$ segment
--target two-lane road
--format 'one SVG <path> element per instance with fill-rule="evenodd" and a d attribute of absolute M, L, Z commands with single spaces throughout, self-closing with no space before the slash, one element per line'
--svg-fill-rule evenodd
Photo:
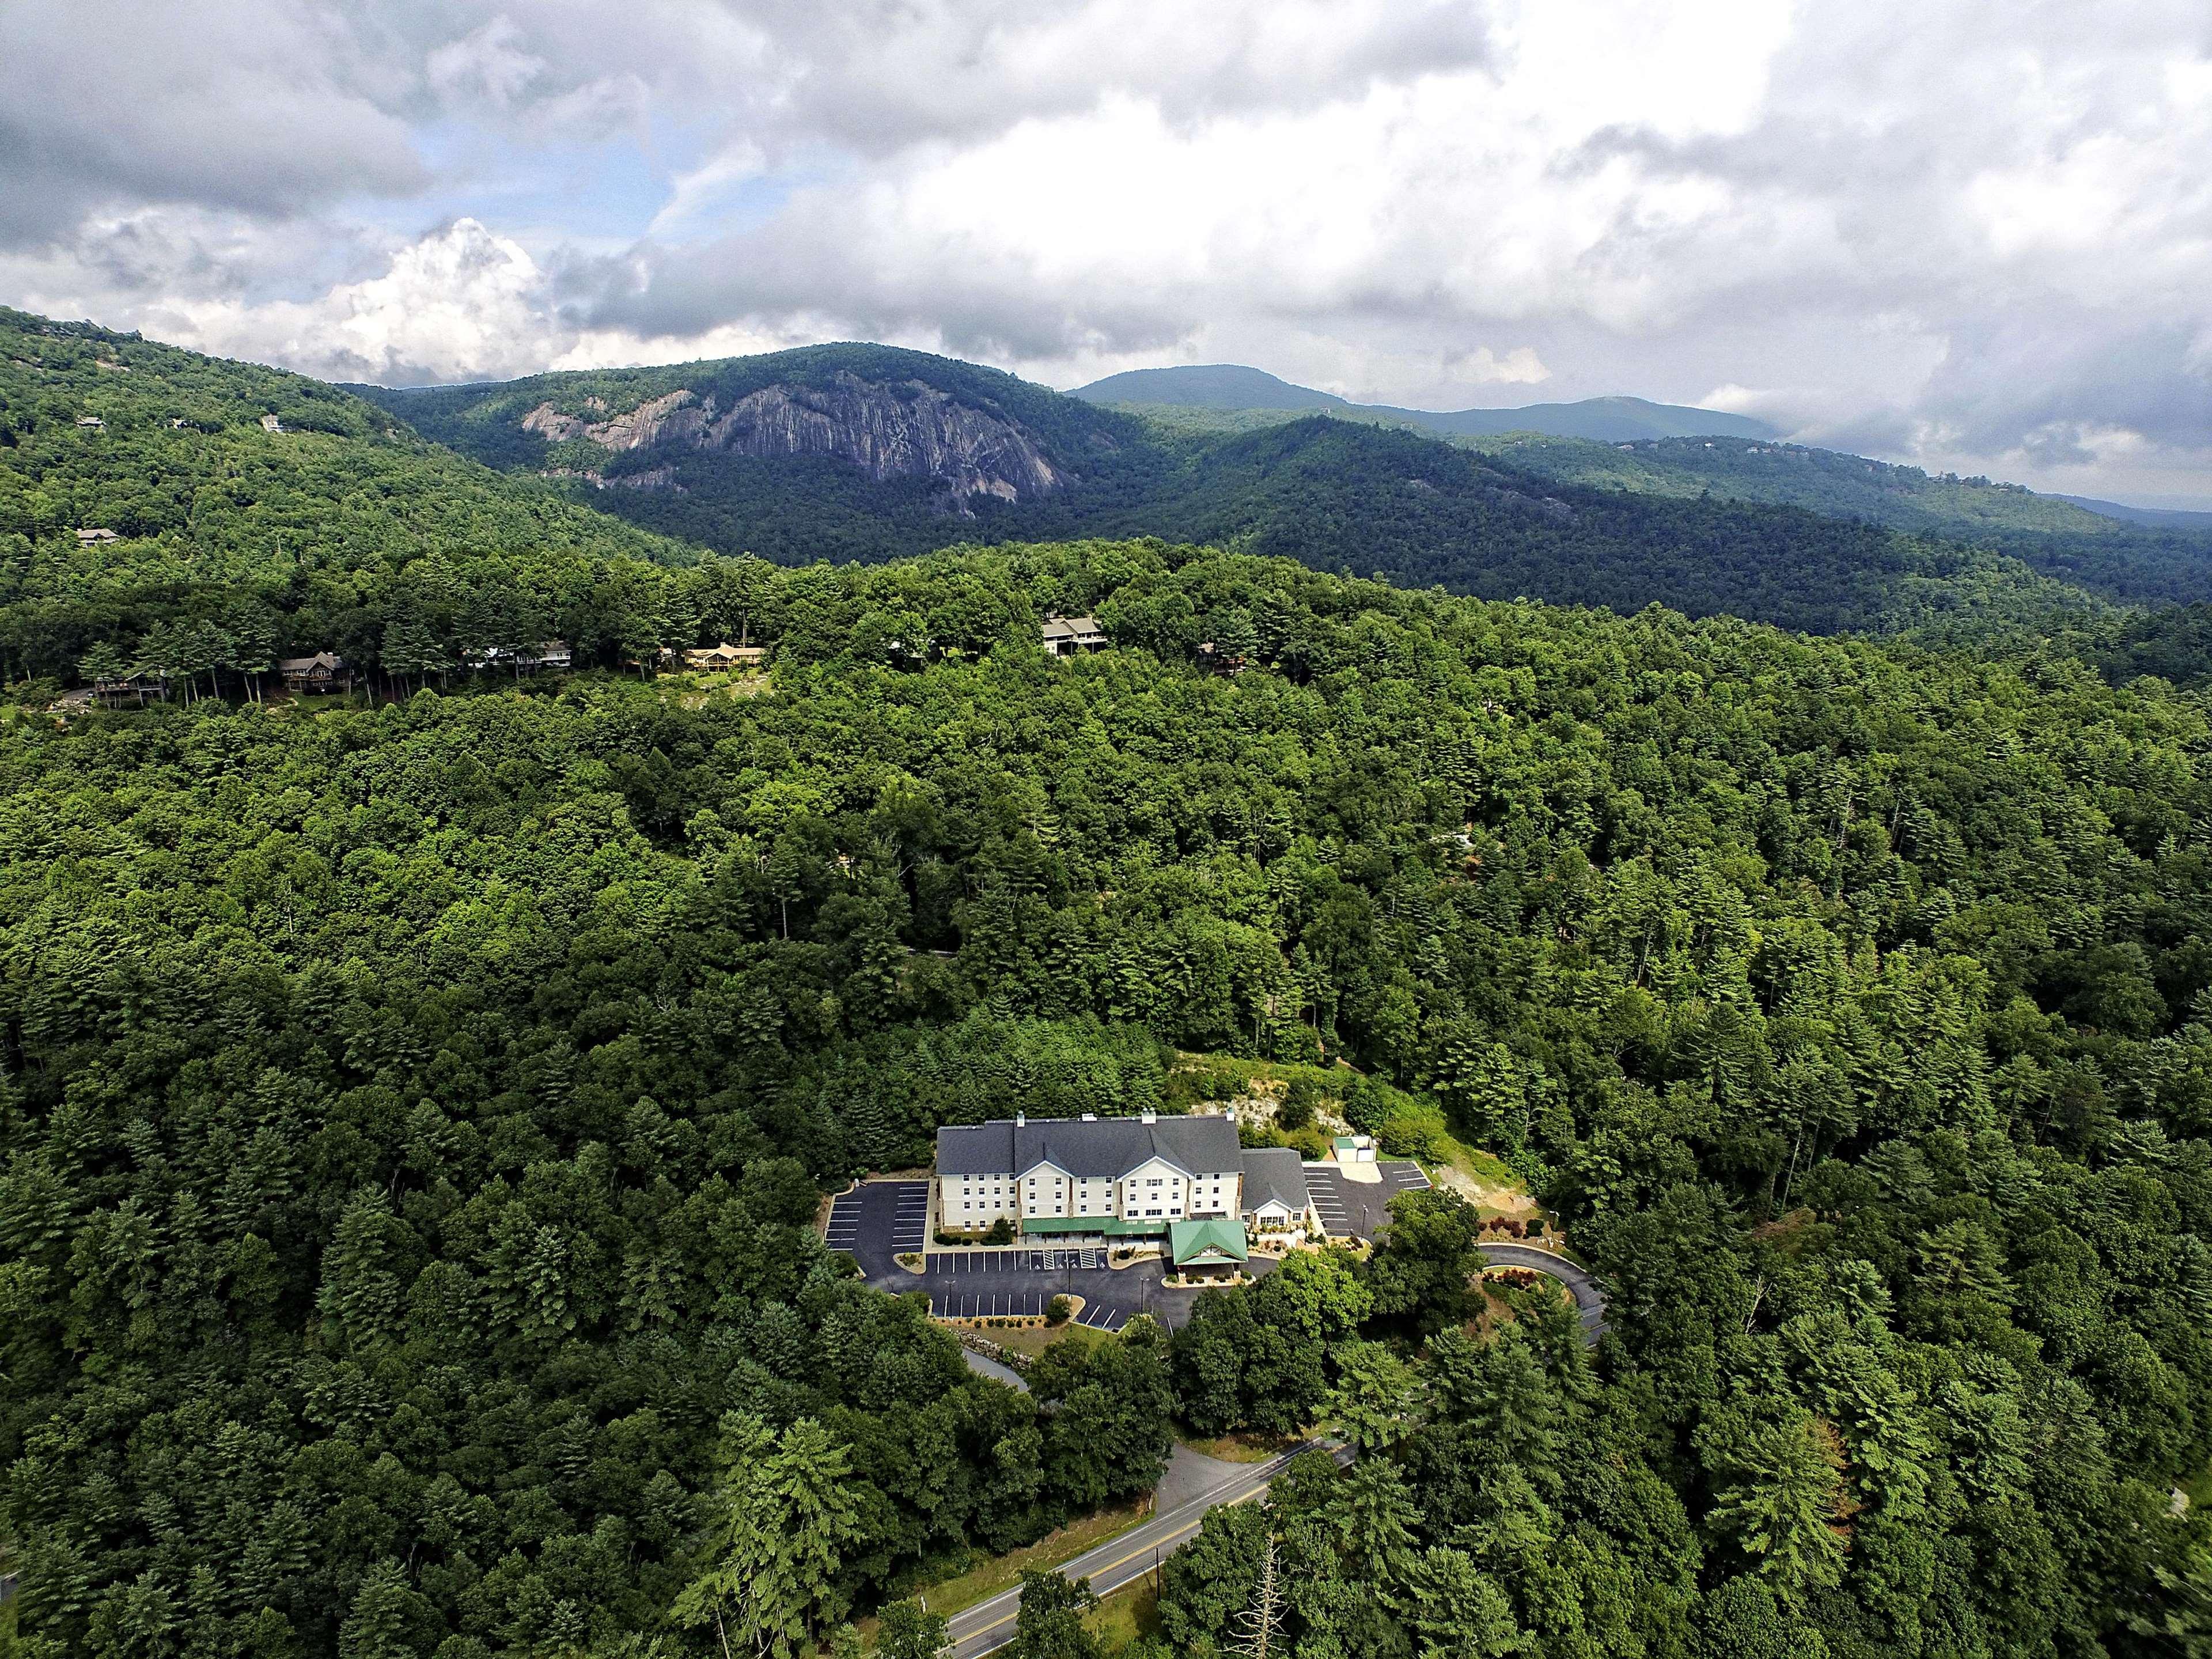
<path fill-rule="evenodd" d="M 1090 1579 L 1093 1590 L 1103 1595 L 1127 1585 L 1151 1571 L 1197 1532 L 1206 1513 L 1221 1505 L 1245 1501 L 1260 1495 L 1293 1458 L 1312 1449 L 1330 1449 L 1316 1440 L 1252 1466 L 1200 1497 L 1140 1523 L 1065 1564 L 1057 1571 L 1068 1579 Z M 1018 1586 L 951 1616 L 949 1650 L 953 1659 L 975 1659 L 1012 1641 L 1021 1592 Z M 1348 1446 L 1332 1450 L 1340 1463 L 1349 1463 L 1353 1454 Z"/>

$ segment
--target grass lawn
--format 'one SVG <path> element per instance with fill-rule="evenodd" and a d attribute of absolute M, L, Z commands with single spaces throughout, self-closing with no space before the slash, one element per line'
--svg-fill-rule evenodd
<path fill-rule="evenodd" d="M 1108 1596 L 1085 1619 L 1085 1626 L 1098 1638 L 1102 1648 L 1109 1655 L 1140 1638 L 1153 1638 L 1158 1634 L 1158 1594 L 1149 1574 Z"/>
<path fill-rule="evenodd" d="M 1310 1437 L 1310 1431 L 1302 1434 L 1283 1437 L 1247 1431 L 1204 1439 L 1178 1433 L 1181 1442 L 1200 1455 L 1233 1462 L 1261 1462 L 1292 1449 Z"/>
<path fill-rule="evenodd" d="M 1108 1339 L 1108 1333 L 1070 1322 L 1057 1328 L 1043 1327 L 981 1330 L 979 1334 L 1006 1348 L 1032 1357 L 1041 1355 L 1047 1347 L 1062 1340 L 1073 1340 L 1087 1348 Z"/>
<path fill-rule="evenodd" d="M 1525 1191 L 1525 1185 L 1519 1175 L 1501 1159 L 1486 1151 L 1468 1146 L 1454 1138 L 1447 1137 L 1444 1147 L 1446 1161 L 1486 1185 Z"/>
<path fill-rule="evenodd" d="M 909 1593 L 922 1595 L 931 1611 L 949 1615 L 1014 1585 L 1024 1570 L 1054 1568 L 1146 1518 L 1152 1511 L 1150 1498 L 1137 1503 L 1097 1512 L 1055 1531 L 1035 1545 L 985 1559 L 960 1576 L 927 1586 L 916 1586 Z"/>

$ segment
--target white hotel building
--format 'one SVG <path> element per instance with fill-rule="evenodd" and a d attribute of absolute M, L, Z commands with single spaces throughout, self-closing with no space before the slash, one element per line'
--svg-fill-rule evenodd
<path fill-rule="evenodd" d="M 1241 1217 L 1244 1166 L 1235 1121 L 1227 1115 L 1162 1116 L 1148 1112 L 1131 1117 L 1001 1121 L 939 1128 L 937 1139 L 936 1183 L 939 1227 L 953 1231 L 986 1229 L 1002 1218 L 1026 1234 L 1111 1237 L 1164 1234 L 1174 1222 Z"/>

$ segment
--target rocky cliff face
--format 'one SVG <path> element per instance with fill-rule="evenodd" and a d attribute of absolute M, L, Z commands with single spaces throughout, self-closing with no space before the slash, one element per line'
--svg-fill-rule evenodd
<path fill-rule="evenodd" d="M 627 413 L 596 423 L 556 410 L 550 404 L 542 404 L 523 418 L 523 427 L 556 442 L 583 438 L 616 453 L 643 447 L 665 439 L 695 438 L 706 427 L 713 405 L 696 406 L 690 391 L 681 389 L 644 403 Z M 600 406 L 596 398 L 590 405 Z"/>
<path fill-rule="evenodd" d="M 616 453 L 666 443 L 763 458 L 820 455 L 847 460 L 878 481 L 903 477 L 933 477 L 947 486 L 956 509 L 965 513 L 969 497 L 983 493 L 1012 501 L 1051 494 L 1069 482 L 1021 425 L 915 380 L 893 386 L 840 372 L 827 387 L 779 384 L 750 393 L 724 411 L 682 388 L 598 422 L 542 404 L 524 417 L 523 427 L 554 443 L 584 439 Z"/>

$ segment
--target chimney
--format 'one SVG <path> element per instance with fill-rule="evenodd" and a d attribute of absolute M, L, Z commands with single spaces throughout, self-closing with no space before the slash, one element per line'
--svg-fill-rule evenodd
<path fill-rule="evenodd" d="M 1157 1122 L 1157 1113 L 1151 1109 L 1146 1109 L 1140 1112 L 1139 1120 L 1141 1123 L 1149 1125 Z"/>
<path fill-rule="evenodd" d="M 1018 1110 L 1014 1119 L 1015 1127 L 1025 1127 L 1026 1121 L 1025 1114 Z"/>

